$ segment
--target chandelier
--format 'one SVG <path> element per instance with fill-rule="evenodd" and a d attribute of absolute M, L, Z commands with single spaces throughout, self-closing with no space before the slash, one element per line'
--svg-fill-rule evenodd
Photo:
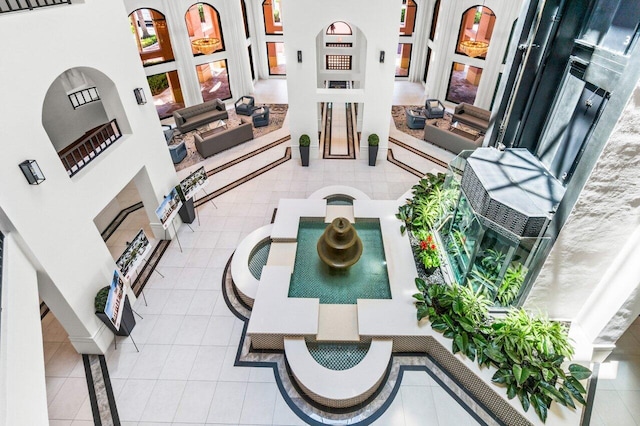
<path fill-rule="evenodd" d="M 475 58 L 475 57 L 483 55 L 488 51 L 489 45 L 487 42 L 481 41 L 469 40 L 465 40 L 460 43 L 459 48 L 460 50 L 470 57 Z"/>
<path fill-rule="evenodd" d="M 221 49 L 222 45 L 221 40 L 217 38 L 210 38 L 206 37 L 204 38 L 200 38 L 192 40 L 191 43 L 194 49 L 196 49 L 199 53 L 206 54 L 211 54 L 220 49 Z"/>

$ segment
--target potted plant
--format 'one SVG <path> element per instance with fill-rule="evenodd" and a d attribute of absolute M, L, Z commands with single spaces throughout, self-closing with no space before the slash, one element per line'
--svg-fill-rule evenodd
<path fill-rule="evenodd" d="M 373 133 L 368 136 L 369 156 L 369 166 L 375 166 L 378 150 L 379 138 L 377 134 Z"/>
<path fill-rule="evenodd" d="M 136 324 L 132 309 L 127 295 L 125 296 L 121 322 L 119 331 L 115 327 L 108 316 L 105 312 L 110 286 L 105 286 L 98 291 L 94 300 L 95 313 L 102 321 L 115 335 L 122 336 L 128 336 Z"/>
<path fill-rule="evenodd" d="M 302 164 L 302 166 L 309 166 L 309 162 L 310 138 L 307 134 L 304 134 L 300 136 L 299 141 L 299 146 Z"/>
<path fill-rule="evenodd" d="M 427 275 L 431 275 L 440 265 L 440 259 L 435 241 L 432 235 L 426 232 L 420 232 L 418 237 L 419 241 L 419 244 L 417 248 L 417 258 L 421 261 L 425 268 Z"/>

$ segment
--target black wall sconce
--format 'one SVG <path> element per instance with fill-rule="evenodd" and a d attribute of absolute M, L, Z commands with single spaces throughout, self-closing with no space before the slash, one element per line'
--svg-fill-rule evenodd
<path fill-rule="evenodd" d="M 384 63 L 385 57 L 385 51 L 380 51 L 379 61 L 380 63 Z"/>
<path fill-rule="evenodd" d="M 146 97 L 143 89 L 141 88 L 136 88 L 135 87 L 134 92 L 138 105 L 143 105 L 147 103 Z"/>
<path fill-rule="evenodd" d="M 302 63 L 302 53 L 299 49 L 297 52 L 297 61 L 298 63 Z"/>
<path fill-rule="evenodd" d="M 27 180 L 29 184 L 33 185 L 37 185 L 46 180 L 44 176 L 36 161 L 34 160 L 26 160 L 18 165 L 20 168 Z"/>

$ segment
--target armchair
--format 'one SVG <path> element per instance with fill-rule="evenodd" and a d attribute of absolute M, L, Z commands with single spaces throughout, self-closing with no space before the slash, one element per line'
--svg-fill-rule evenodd
<path fill-rule="evenodd" d="M 243 96 L 235 102 L 235 108 L 236 114 L 241 115 L 251 116 L 252 113 L 255 108 L 255 104 L 254 97 L 248 96 Z"/>
<path fill-rule="evenodd" d="M 413 129 L 422 129 L 425 127 L 425 123 L 426 117 L 423 115 L 422 110 L 411 109 L 409 108 L 405 108 L 406 122 L 408 128 Z"/>
<path fill-rule="evenodd" d="M 252 115 L 252 119 L 254 127 L 261 127 L 269 125 L 269 106 L 264 106 L 255 110 Z"/>
<path fill-rule="evenodd" d="M 171 156 L 173 163 L 176 164 L 180 163 L 186 157 L 187 153 L 187 149 L 184 141 L 183 141 L 176 145 L 170 145 L 168 146 Z"/>
<path fill-rule="evenodd" d="M 436 99 L 427 99 L 425 105 L 426 109 L 425 114 L 427 118 L 431 119 L 442 118 L 444 117 L 445 109 L 444 105 L 440 101 Z"/>

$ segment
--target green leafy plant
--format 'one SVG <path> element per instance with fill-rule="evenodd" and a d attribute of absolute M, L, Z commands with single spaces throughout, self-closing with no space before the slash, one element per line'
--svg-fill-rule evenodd
<path fill-rule="evenodd" d="M 566 359 L 573 355 L 573 349 L 569 342 L 567 331 L 563 324 L 538 316 L 531 315 L 522 309 L 512 309 L 504 319 L 492 319 L 487 312 L 491 302 L 481 290 L 475 290 L 470 286 L 461 286 L 455 283 L 450 286 L 442 285 L 427 286 L 423 279 L 416 278 L 415 282 L 419 292 L 414 295 L 418 321 L 428 317 L 434 330 L 443 332 L 444 336 L 452 339 L 452 353 L 461 352 L 481 365 L 493 366 L 497 369 L 492 378 L 493 382 L 506 388 L 508 399 L 518 397 L 526 412 L 532 406 L 541 420 L 545 423 L 551 403 L 555 401 L 565 406 L 576 408 L 575 401 L 584 405 L 586 391 L 580 381 L 589 378 L 592 372 L 579 364 L 570 364 L 565 371 L 562 366 Z"/>
<path fill-rule="evenodd" d="M 94 302 L 95 312 L 104 312 L 106 305 L 108 297 L 110 286 L 106 286 L 102 288 L 101 288 L 96 295 Z"/>
<path fill-rule="evenodd" d="M 300 136 L 299 141 L 299 145 L 303 147 L 307 147 L 310 146 L 310 137 L 306 134 L 304 134 Z"/>
<path fill-rule="evenodd" d="M 151 92 L 154 96 L 161 93 L 169 87 L 169 83 L 166 74 L 158 74 L 147 77 Z"/>
<path fill-rule="evenodd" d="M 157 41 L 157 36 L 155 35 L 150 35 L 149 37 L 141 39 L 141 45 L 144 49 L 145 48 L 156 43 Z"/>
<path fill-rule="evenodd" d="M 368 145 L 371 146 L 378 146 L 379 142 L 379 138 L 377 134 L 373 133 L 368 136 Z"/>
<path fill-rule="evenodd" d="M 508 306 L 514 301 L 519 293 L 528 271 L 529 270 L 519 262 L 512 262 L 512 263 L 507 270 L 499 287 L 497 293 L 497 299 L 501 306 Z"/>
<path fill-rule="evenodd" d="M 422 229 L 429 230 L 443 214 L 443 209 L 453 208 L 453 203 L 443 201 L 449 193 L 442 190 L 445 179 L 445 174 L 428 174 L 412 187 L 412 198 L 407 200 L 407 203 L 400 207 L 396 217 L 404 223 L 402 224 L 400 230 L 403 235 L 406 230 L 415 231 Z"/>

